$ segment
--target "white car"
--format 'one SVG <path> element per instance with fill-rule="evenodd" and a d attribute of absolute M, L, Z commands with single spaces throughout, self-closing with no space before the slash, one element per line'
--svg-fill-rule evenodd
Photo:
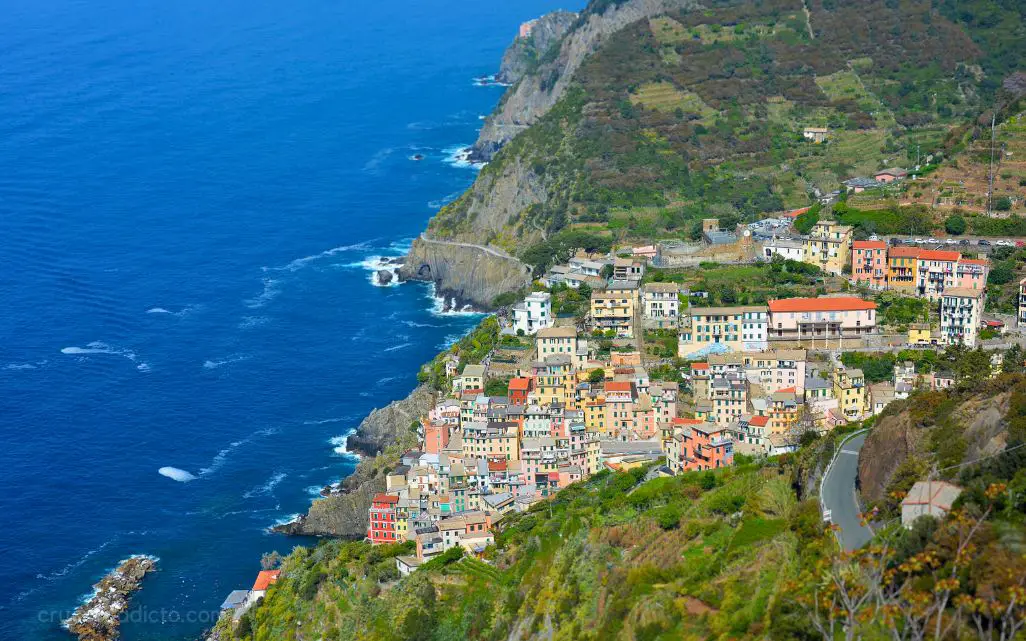
<path fill-rule="evenodd" d="M 958 241 L 952 238 L 946 238 L 945 243 L 949 245 L 953 245 L 958 243 Z"/>
<path fill-rule="evenodd" d="M 925 244 L 927 241 L 925 239 L 921 238 L 917 238 L 913 241 L 917 244 Z"/>
<path fill-rule="evenodd" d="M 878 235 L 877 234 L 873 234 L 869 236 L 869 240 L 872 241 L 878 241 L 880 240 Z"/>
<path fill-rule="evenodd" d="M 927 242 L 931 243 L 936 244 L 939 242 L 936 238 L 931 238 L 933 237 L 929 238 Z"/>

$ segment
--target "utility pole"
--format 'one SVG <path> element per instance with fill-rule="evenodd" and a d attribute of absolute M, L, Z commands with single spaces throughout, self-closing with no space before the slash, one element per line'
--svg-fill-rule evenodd
<path fill-rule="evenodd" d="M 992 119 L 990 153 L 989 181 L 987 199 L 987 215 L 991 216 L 992 199 L 994 176 L 994 157 L 995 135 L 996 113 L 992 113 Z"/>

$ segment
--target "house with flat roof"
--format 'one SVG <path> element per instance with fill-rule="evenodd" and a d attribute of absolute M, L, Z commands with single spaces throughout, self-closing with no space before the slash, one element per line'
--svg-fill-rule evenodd
<path fill-rule="evenodd" d="M 928 515 L 940 519 L 944 518 L 962 492 L 962 488 L 943 481 L 928 480 L 916 482 L 902 501 L 901 508 L 901 517 L 903 526 L 910 528 L 917 518 Z"/>

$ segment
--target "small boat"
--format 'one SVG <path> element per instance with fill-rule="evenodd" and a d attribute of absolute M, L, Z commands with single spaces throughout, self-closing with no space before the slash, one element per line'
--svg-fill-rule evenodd
<path fill-rule="evenodd" d="M 418 153 L 411 156 L 410 155 L 410 160 L 417 161 L 421 161 L 425 158 L 423 154 Z"/>

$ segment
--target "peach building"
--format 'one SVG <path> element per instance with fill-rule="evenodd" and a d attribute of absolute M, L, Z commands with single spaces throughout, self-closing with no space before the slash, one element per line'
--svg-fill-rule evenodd
<path fill-rule="evenodd" d="M 852 280 L 857 284 L 865 285 L 873 289 L 884 289 L 887 285 L 888 267 L 887 244 L 882 241 L 854 241 L 852 251 Z"/>
<path fill-rule="evenodd" d="M 872 333 L 876 325 L 876 303 L 854 297 L 821 297 L 819 298 L 796 298 L 772 300 L 768 302 L 770 320 L 769 335 L 771 340 L 789 340 L 857 336 Z"/>

